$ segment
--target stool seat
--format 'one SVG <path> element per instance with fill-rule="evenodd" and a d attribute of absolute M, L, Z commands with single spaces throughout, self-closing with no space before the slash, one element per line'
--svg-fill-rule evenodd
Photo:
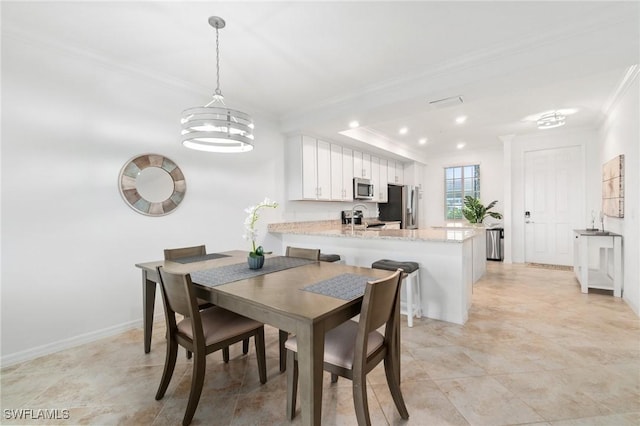
<path fill-rule="evenodd" d="M 413 317 L 421 318 L 422 314 L 421 293 L 419 263 L 410 261 L 396 261 L 388 259 L 381 259 L 372 263 L 371 268 L 392 271 L 400 269 L 403 271 L 403 286 L 405 290 L 406 297 L 406 301 L 403 308 L 401 303 L 401 313 L 407 315 L 407 322 L 409 327 L 413 327 Z"/>
<path fill-rule="evenodd" d="M 327 262 L 336 262 L 341 260 L 341 259 L 340 255 L 336 254 L 322 254 L 321 252 L 319 259 L 320 261 Z"/>
<path fill-rule="evenodd" d="M 397 261 L 386 259 L 382 259 L 373 263 L 371 267 L 375 269 L 380 269 L 384 270 L 395 271 L 398 269 L 402 269 L 404 273 L 409 274 L 414 272 L 419 269 L 419 265 L 417 262 L 405 261 Z"/>

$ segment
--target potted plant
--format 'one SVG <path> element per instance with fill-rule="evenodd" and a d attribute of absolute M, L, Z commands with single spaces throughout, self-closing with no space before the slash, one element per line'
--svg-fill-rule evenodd
<path fill-rule="evenodd" d="M 485 207 L 478 198 L 470 196 L 465 196 L 463 211 L 462 212 L 465 218 L 471 223 L 482 223 L 486 217 L 490 216 L 496 219 L 502 219 L 502 215 L 497 212 L 491 212 L 490 210 L 494 207 L 498 200 L 494 200 Z"/>
<path fill-rule="evenodd" d="M 243 236 L 244 239 L 251 241 L 251 250 L 248 257 L 249 269 L 261 269 L 264 263 L 264 255 L 272 252 L 265 252 L 262 246 L 256 246 L 256 241 L 258 234 L 255 226 L 259 218 L 258 211 L 261 208 L 266 207 L 275 208 L 279 205 L 274 201 L 265 198 L 262 202 L 255 206 L 248 207 L 245 212 L 249 214 L 245 221 L 245 232 Z"/>

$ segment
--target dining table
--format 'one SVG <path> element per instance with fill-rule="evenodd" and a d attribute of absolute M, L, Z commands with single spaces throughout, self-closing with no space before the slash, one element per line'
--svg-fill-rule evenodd
<path fill-rule="evenodd" d="M 296 335 L 298 343 L 299 384 L 298 389 L 303 425 L 321 425 L 324 342 L 325 333 L 338 325 L 360 313 L 365 282 L 383 278 L 389 275 L 389 271 L 325 262 L 279 256 L 267 256 L 262 270 L 250 270 L 247 263 L 248 251 L 233 250 L 185 259 L 155 261 L 135 264 L 142 270 L 143 298 L 144 349 L 147 354 L 150 350 L 156 287 L 158 280 L 157 267 L 161 266 L 174 273 L 187 273 L 191 275 L 197 297 L 229 310 Z"/>

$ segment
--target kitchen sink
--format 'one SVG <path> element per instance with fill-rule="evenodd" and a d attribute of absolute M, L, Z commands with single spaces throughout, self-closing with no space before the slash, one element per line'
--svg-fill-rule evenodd
<path fill-rule="evenodd" d="M 587 231 L 583 234 L 585 235 L 600 236 L 607 236 L 612 235 L 612 233 L 608 231 Z"/>

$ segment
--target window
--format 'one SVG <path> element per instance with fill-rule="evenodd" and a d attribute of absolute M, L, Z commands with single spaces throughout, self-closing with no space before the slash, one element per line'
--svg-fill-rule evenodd
<path fill-rule="evenodd" d="M 471 165 L 467 166 L 463 166 L 449 167 L 445 168 L 445 220 L 459 220 L 463 219 L 462 210 L 465 196 L 469 195 L 479 199 L 480 195 L 480 184 L 479 165 Z"/>

